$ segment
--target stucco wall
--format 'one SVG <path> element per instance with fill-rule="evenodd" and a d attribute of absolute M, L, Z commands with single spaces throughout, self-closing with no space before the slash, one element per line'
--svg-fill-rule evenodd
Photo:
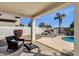
<path fill-rule="evenodd" d="M 0 13 L 1 14 L 2 14 L 0 17 L 0 19 L 7 19 L 12 20 L 16 20 L 14 15 L 9 14 L 1 12 Z"/>
<path fill-rule="evenodd" d="M 15 26 L 15 23 L 13 22 L 14 23 L 10 22 L 0 22 L 0 27 L 5 26 L 11 26 L 9 27 L 14 26 Z"/>
<path fill-rule="evenodd" d="M 11 20 L 16 20 L 15 16 L 13 15 L 8 14 L 1 12 L 0 11 L 1 16 L 0 14 L 0 19 L 5 19 L 8 20 L 6 19 Z M 4 22 L 0 21 L 0 26 L 15 26 L 15 22 Z"/>
<path fill-rule="evenodd" d="M 0 27 L 0 39 L 3 39 L 7 36 L 14 35 L 13 31 L 16 29 L 22 29 L 23 31 L 23 35 L 31 35 L 31 28 L 29 27 Z M 45 29 L 40 28 L 36 28 L 35 32 L 36 30 L 36 34 L 41 34 Z"/>
<path fill-rule="evenodd" d="M 79 57 L 79 3 L 75 3 L 75 20 L 74 25 L 74 29 L 75 41 L 75 55 L 78 55 Z"/>

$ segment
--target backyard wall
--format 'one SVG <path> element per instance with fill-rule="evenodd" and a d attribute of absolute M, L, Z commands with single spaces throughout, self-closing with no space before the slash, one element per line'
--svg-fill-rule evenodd
<path fill-rule="evenodd" d="M 5 36 L 9 36 L 14 35 L 13 31 L 16 29 L 17 30 L 18 29 L 22 29 L 23 31 L 23 35 L 31 35 L 31 28 L 29 27 L 7 27 L 1 26 L 0 29 L 0 37 L 1 39 L 7 37 Z M 40 28 L 36 28 L 36 34 L 41 34 L 45 29 Z"/>

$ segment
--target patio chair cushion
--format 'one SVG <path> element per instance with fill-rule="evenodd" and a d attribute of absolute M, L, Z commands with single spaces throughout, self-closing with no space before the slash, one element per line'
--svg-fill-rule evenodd
<path fill-rule="evenodd" d="M 17 41 L 14 39 L 10 41 L 15 42 Z"/>
<path fill-rule="evenodd" d="M 20 45 L 24 43 L 22 41 L 18 41 L 18 45 Z"/>

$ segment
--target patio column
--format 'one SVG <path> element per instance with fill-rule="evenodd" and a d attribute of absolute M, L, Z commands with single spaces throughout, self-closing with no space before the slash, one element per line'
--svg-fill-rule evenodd
<path fill-rule="evenodd" d="M 17 21 L 16 20 L 15 25 L 19 27 L 20 25 L 20 17 L 16 17 L 18 16 L 15 17 Z"/>
<path fill-rule="evenodd" d="M 75 7 L 74 10 L 75 8 L 75 13 L 74 17 L 75 15 L 74 23 L 75 21 L 74 26 L 74 32 L 75 40 L 74 38 L 75 42 L 74 41 L 75 45 L 74 44 L 75 48 L 74 51 L 75 49 L 75 55 L 78 56 L 79 56 L 79 3 L 74 3 Z"/>
<path fill-rule="evenodd" d="M 32 43 L 35 42 L 35 18 L 32 18 L 31 21 L 32 26 L 31 27 L 31 37 Z"/>

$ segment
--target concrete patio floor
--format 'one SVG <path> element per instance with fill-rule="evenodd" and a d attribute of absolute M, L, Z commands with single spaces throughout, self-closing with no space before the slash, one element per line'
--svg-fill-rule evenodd
<path fill-rule="evenodd" d="M 60 48 L 59 44 L 60 45 L 59 42 L 61 42 L 61 45 L 63 45 L 63 43 L 64 43 L 64 45 L 66 45 L 66 46 L 63 46 L 67 48 L 67 47 L 71 47 L 69 49 L 71 49 L 74 50 L 74 44 L 71 43 L 62 42 L 59 38 L 59 37 L 53 37 L 53 38 L 50 38 L 50 37 L 44 37 L 40 35 L 40 36 L 39 35 L 36 35 L 37 40 L 33 44 L 34 44 L 40 48 L 40 52 L 38 52 L 38 54 L 35 53 L 37 52 L 37 49 L 33 49 L 32 52 L 34 52 L 34 53 L 23 52 L 20 54 L 20 56 L 56 56 L 56 55 L 59 55 L 60 56 L 61 55 L 61 52 L 56 50 L 56 49 L 52 49 L 55 48 L 55 46 L 58 48 L 59 47 Z M 0 54 L 3 55 L 2 53 L 6 54 L 6 51 L 7 51 L 6 45 L 5 47 L 0 47 L 0 51 L 2 52 Z M 29 41 L 25 41 L 25 43 L 28 43 Z M 48 44 L 50 45 L 49 47 L 48 46 L 46 46 Z M 53 48 L 50 47 L 51 45 Z M 56 43 L 58 46 L 56 46 Z M 61 49 L 63 49 L 62 47 Z M 53 41 L 54 40 L 54 42 Z M 42 44 L 42 43 L 44 43 Z M 30 37 L 30 36 L 29 37 Z M 55 42 L 56 41 L 56 42 Z M 41 43 L 40 42 L 41 42 Z M 50 44 L 49 43 L 50 43 Z M 45 45 L 46 44 L 46 45 Z M 67 46 L 67 47 L 66 47 Z"/>
<path fill-rule="evenodd" d="M 32 50 L 32 52 L 35 52 L 33 53 L 24 53 L 24 52 L 19 56 L 56 56 L 55 53 L 61 53 L 57 51 L 48 47 L 37 42 L 32 43 L 34 44 L 40 48 L 40 52 L 37 54 L 36 55 L 37 49 Z"/>
<path fill-rule="evenodd" d="M 32 43 L 36 45 L 40 48 L 41 51 L 39 55 L 45 55 L 52 56 L 61 55 L 61 52 L 66 52 L 68 51 L 63 51 L 63 49 L 65 49 L 69 51 L 72 50 L 74 50 L 74 43 L 65 42 L 60 39 L 62 36 L 61 37 L 59 36 L 57 37 L 52 38 L 48 37 L 43 37 L 39 39 L 36 40 L 36 42 Z M 20 55 L 25 56 L 29 55 L 30 56 L 35 54 L 30 53 L 32 54 L 29 54 L 25 53 L 27 54 L 23 53 Z M 34 52 L 36 51 L 35 49 Z M 53 42 L 53 40 L 54 40 L 54 41 Z M 60 47 L 60 45 L 61 45 L 61 46 Z"/>
<path fill-rule="evenodd" d="M 63 36 L 58 36 L 53 38 L 45 37 L 40 38 L 42 39 L 35 40 L 38 42 L 49 47 L 53 49 L 55 49 L 61 52 L 66 52 L 64 50 L 70 51 L 74 50 L 74 42 L 72 43 L 63 41 L 63 40 L 60 38 L 65 36 Z"/>

